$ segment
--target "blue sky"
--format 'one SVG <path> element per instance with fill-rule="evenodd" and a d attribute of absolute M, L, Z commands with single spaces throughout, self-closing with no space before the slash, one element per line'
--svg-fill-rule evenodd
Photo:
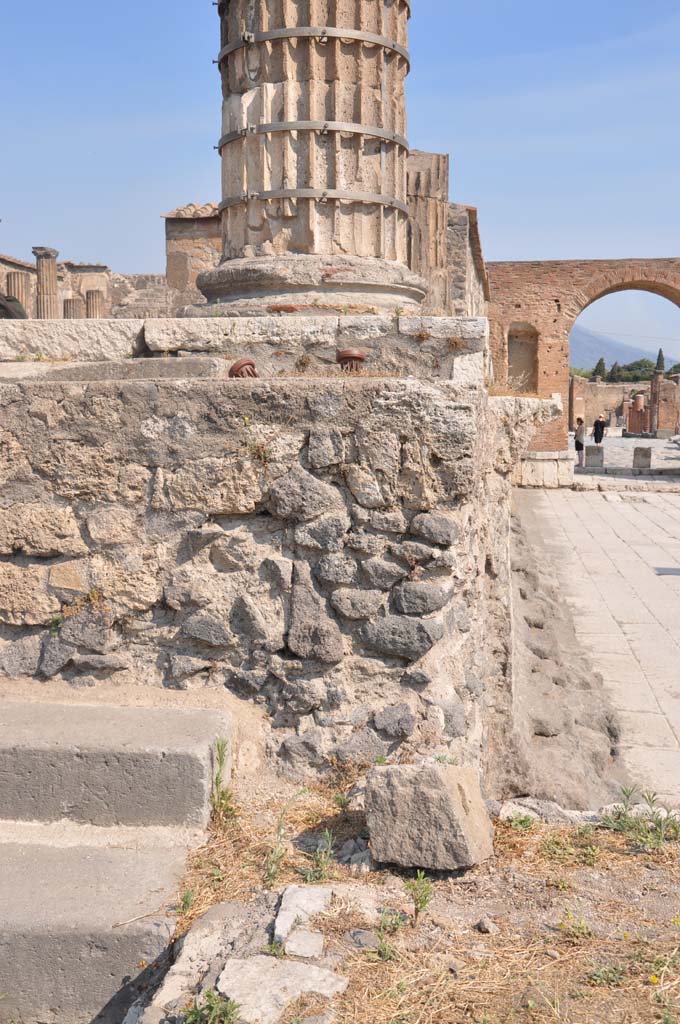
<path fill-rule="evenodd" d="M 486 259 L 680 256 L 680 141 L 677 108 L 680 91 L 680 9 L 674 0 L 573 0 L 566 6 L 539 0 L 480 0 L 474 5 L 441 0 L 416 0 L 411 26 L 412 72 L 409 85 L 410 139 L 415 146 L 452 154 L 452 198 L 479 206 Z M 217 16 L 210 0 L 119 0 L 114 4 L 37 2 L 11 5 L 3 12 L 0 93 L 4 98 L 0 170 L 0 250 L 29 258 L 32 244 L 54 244 L 65 258 L 102 261 L 123 272 L 163 271 L 163 227 L 158 215 L 183 202 L 218 198 L 220 169 L 213 147 L 219 131 L 219 81 L 211 61 L 218 47 Z M 680 311 L 657 297 L 629 293 L 595 304 L 582 320 L 593 329 L 658 339 L 680 339 Z"/>

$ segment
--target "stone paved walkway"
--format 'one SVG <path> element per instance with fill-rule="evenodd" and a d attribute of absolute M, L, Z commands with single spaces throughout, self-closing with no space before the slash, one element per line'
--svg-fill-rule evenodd
<path fill-rule="evenodd" d="M 680 806 L 680 494 L 646 492 L 637 494 L 561 491 L 522 491 L 519 507 L 526 501 L 543 526 L 540 537 L 531 537 L 548 570 L 552 572 L 573 612 L 577 634 L 603 680 L 622 725 L 622 756 L 632 779 L 644 788 L 654 790 L 668 802 Z"/>
<path fill-rule="evenodd" d="M 680 472 L 680 447 L 671 440 L 613 437 L 609 436 L 604 439 L 605 465 L 616 467 L 632 467 L 634 448 L 639 447 L 652 447 L 652 467 L 657 468 L 677 468 Z M 570 449 L 575 453 L 573 436 L 570 440 Z M 591 445 L 595 443 L 588 437 L 587 444 Z"/>

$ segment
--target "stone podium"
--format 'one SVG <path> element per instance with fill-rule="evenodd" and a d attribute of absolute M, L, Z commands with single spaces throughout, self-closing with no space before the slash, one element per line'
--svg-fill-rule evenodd
<path fill-rule="evenodd" d="M 320 0 L 304 5 L 288 0 L 221 0 L 219 4 L 222 44 L 218 58 L 223 92 L 223 130 L 218 146 L 222 163 L 222 199 L 220 206 L 224 258 L 218 267 L 199 276 L 198 285 L 210 305 L 190 307 L 184 312 L 189 316 L 416 312 L 428 288 L 423 280 L 407 268 L 408 218 L 405 82 L 409 67 L 408 38 L 409 0 L 367 3 L 362 0 Z"/>

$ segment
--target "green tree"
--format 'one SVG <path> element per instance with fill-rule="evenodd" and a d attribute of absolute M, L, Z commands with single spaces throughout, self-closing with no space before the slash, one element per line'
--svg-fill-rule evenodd
<path fill-rule="evenodd" d="M 600 357 L 593 371 L 593 377 L 600 377 L 605 378 L 607 373 L 606 364 L 604 358 Z"/>
<path fill-rule="evenodd" d="M 655 363 L 649 359 L 646 358 L 623 365 L 621 368 L 622 380 L 628 382 L 651 380 L 655 372 Z"/>
<path fill-rule="evenodd" d="M 618 362 L 614 362 L 607 376 L 607 381 L 611 383 L 618 383 L 622 381 L 622 373 L 620 365 Z"/>
<path fill-rule="evenodd" d="M 656 364 L 656 372 L 665 372 L 665 358 L 664 353 L 662 348 L 660 348 L 658 354 Z"/>

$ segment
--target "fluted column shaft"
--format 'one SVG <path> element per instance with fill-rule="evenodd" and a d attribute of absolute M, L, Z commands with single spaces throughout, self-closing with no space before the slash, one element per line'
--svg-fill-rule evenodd
<path fill-rule="evenodd" d="M 83 319 L 85 314 L 84 303 L 80 296 L 76 297 L 65 299 L 63 305 L 63 311 L 64 319 Z"/>
<path fill-rule="evenodd" d="M 104 293 L 100 290 L 88 290 L 86 293 L 86 317 L 90 319 L 99 319 L 104 317 Z"/>
<path fill-rule="evenodd" d="M 12 296 L 20 301 L 28 317 L 31 317 L 32 311 L 30 278 L 28 273 L 15 271 L 8 272 L 6 280 L 6 289 L 8 296 Z"/>
<path fill-rule="evenodd" d="M 199 287 L 210 300 L 231 302 L 252 297 L 240 311 L 258 312 L 254 296 L 260 294 L 262 308 L 287 310 L 286 299 L 292 300 L 291 313 L 315 304 L 321 312 L 337 312 L 336 303 L 379 305 L 416 305 L 423 299 L 424 283 L 406 269 L 408 217 L 405 81 L 409 69 L 408 38 L 409 0 L 220 0 L 221 48 L 218 59 L 222 79 L 223 121 L 219 147 L 222 165 L 222 222 L 223 258 L 220 270 L 199 277 Z"/>
<path fill-rule="evenodd" d="M 32 251 L 36 258 L 37 278 L 37 319 L 60 319 L 60 312 L 58 296 L 57 269 L 56 261 L 59 254 L 57 250 L 47 247 L 34 247 Z"/>

